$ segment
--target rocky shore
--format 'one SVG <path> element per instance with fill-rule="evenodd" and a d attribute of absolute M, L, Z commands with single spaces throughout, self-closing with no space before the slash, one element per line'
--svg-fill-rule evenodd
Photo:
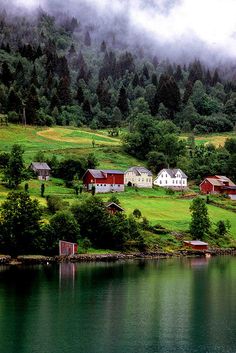
<path fill-rule="evenodd" d="M 66 256 L 55 256 L 53 257 L 37 255 L 32 255 L 18 256 L 17 258 L 13 258 L 9 256 L 0 255 L 0 264 L 19 265 L 49 264 L 54 263 L 63 263 L 68 262 L 68 263 L 91 262 L 107 262 L 122 261 L 140 259 L 160 259 L 176 257 L 200 257 L 209 256 L 232 255 L 236 255 L 236 249 L 222 249 L 216 248 L 205 251 L 187 250 L 181 250 L 173 252 L 167 252 L 129 253 L 95 254 L 81 254 Z"/>

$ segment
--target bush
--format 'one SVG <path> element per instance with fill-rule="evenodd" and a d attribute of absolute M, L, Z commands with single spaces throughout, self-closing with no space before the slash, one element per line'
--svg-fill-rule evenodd
<path fill-rule="evenodd" d="M 49 212 L 53 214 L 64 209 L 64 208 L 68 206 L 68 202 L 63 201 L 59 196 L 54 195 L 50 195 L 46 197 L 47 203 L 47 205 Z"/>

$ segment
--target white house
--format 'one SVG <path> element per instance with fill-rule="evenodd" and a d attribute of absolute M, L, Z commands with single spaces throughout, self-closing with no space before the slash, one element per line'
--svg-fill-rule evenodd
<path fill-rule="evenodd" d="M 125 185 L 130 185 L 142 188 L 152 188 L 153 181 L 152 172 L 147 169 L 143 167 L 130 167 L 125 173 Z"/>
<path fill-rule="evenodd" d="M 180 169 L 162 169 L 159 173 L 154 181 L 154 185 L 160 186 L 161 187 L 179 189 L 186 189 L 187 187 L 187 178 L 188 178 L 184 172 Z"/>

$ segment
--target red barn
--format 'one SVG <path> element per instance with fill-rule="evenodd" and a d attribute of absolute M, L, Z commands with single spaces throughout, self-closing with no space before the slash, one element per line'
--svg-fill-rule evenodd
<path fill-rule="evenodd" d="M 196 250 L 208 250 L 208 243 L 203 242 L 198 240 L 193 240 L 189 241 L 184 241 L 184 245 L 191 248 L 191 249 Z"/>
<path fill-rule="evenodd" d="M 93 186 L 95 186 L 95 189 L 96 193 L 117 192 L 123 192 L 124 190 L 124 172 L 116 170 L 104 170 L 88 169 L 85 173 L 83 177 L 83 184 L 87 191 L 91 191 Z"/>
<path fill-rule="evenodd" d="M 200 189 L 203 194 L 227 194 L 231 199 L 235 199 L 236 201 L 236 186 L 230 179 L 225 176 L 220 176 L 216 175 L 214 176 L 208 177 L 204 179 L 204 180 L 200 185 Z"/>

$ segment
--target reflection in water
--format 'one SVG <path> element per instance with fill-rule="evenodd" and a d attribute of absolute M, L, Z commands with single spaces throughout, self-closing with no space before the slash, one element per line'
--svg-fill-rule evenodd
<path fill-rule="evenodd" d="M 39 353 L 43 352 L 58 353 L 162 353 L 219 353 L 235 353 L 236 339 L 235 317 L 236 313 L 236 259 L 231 257 L 208 259 L 177 259 L 133 262 L 125 263 L 63 264 L 56 266 L 38 266 L 30 268 L 6 268 L 0 272 L 0 353 Z"/>
<path fill-rule="evenodd" d="M 209 264 L 210 258 L 208 257 L 201 257 L 197 258 L 191 258 L 189 259 L 189 263 L 191 267 L 198 268 L 206 266 Z"/>
<path fill-rule="evenodd" d="M 73 263 L 60 263 L 59 266 L 59 285 L 60 289 L 63 289 L 65 287 L 72 286 L 73 289 L 74 287 L 75 281 L 76 265 Z"/>

